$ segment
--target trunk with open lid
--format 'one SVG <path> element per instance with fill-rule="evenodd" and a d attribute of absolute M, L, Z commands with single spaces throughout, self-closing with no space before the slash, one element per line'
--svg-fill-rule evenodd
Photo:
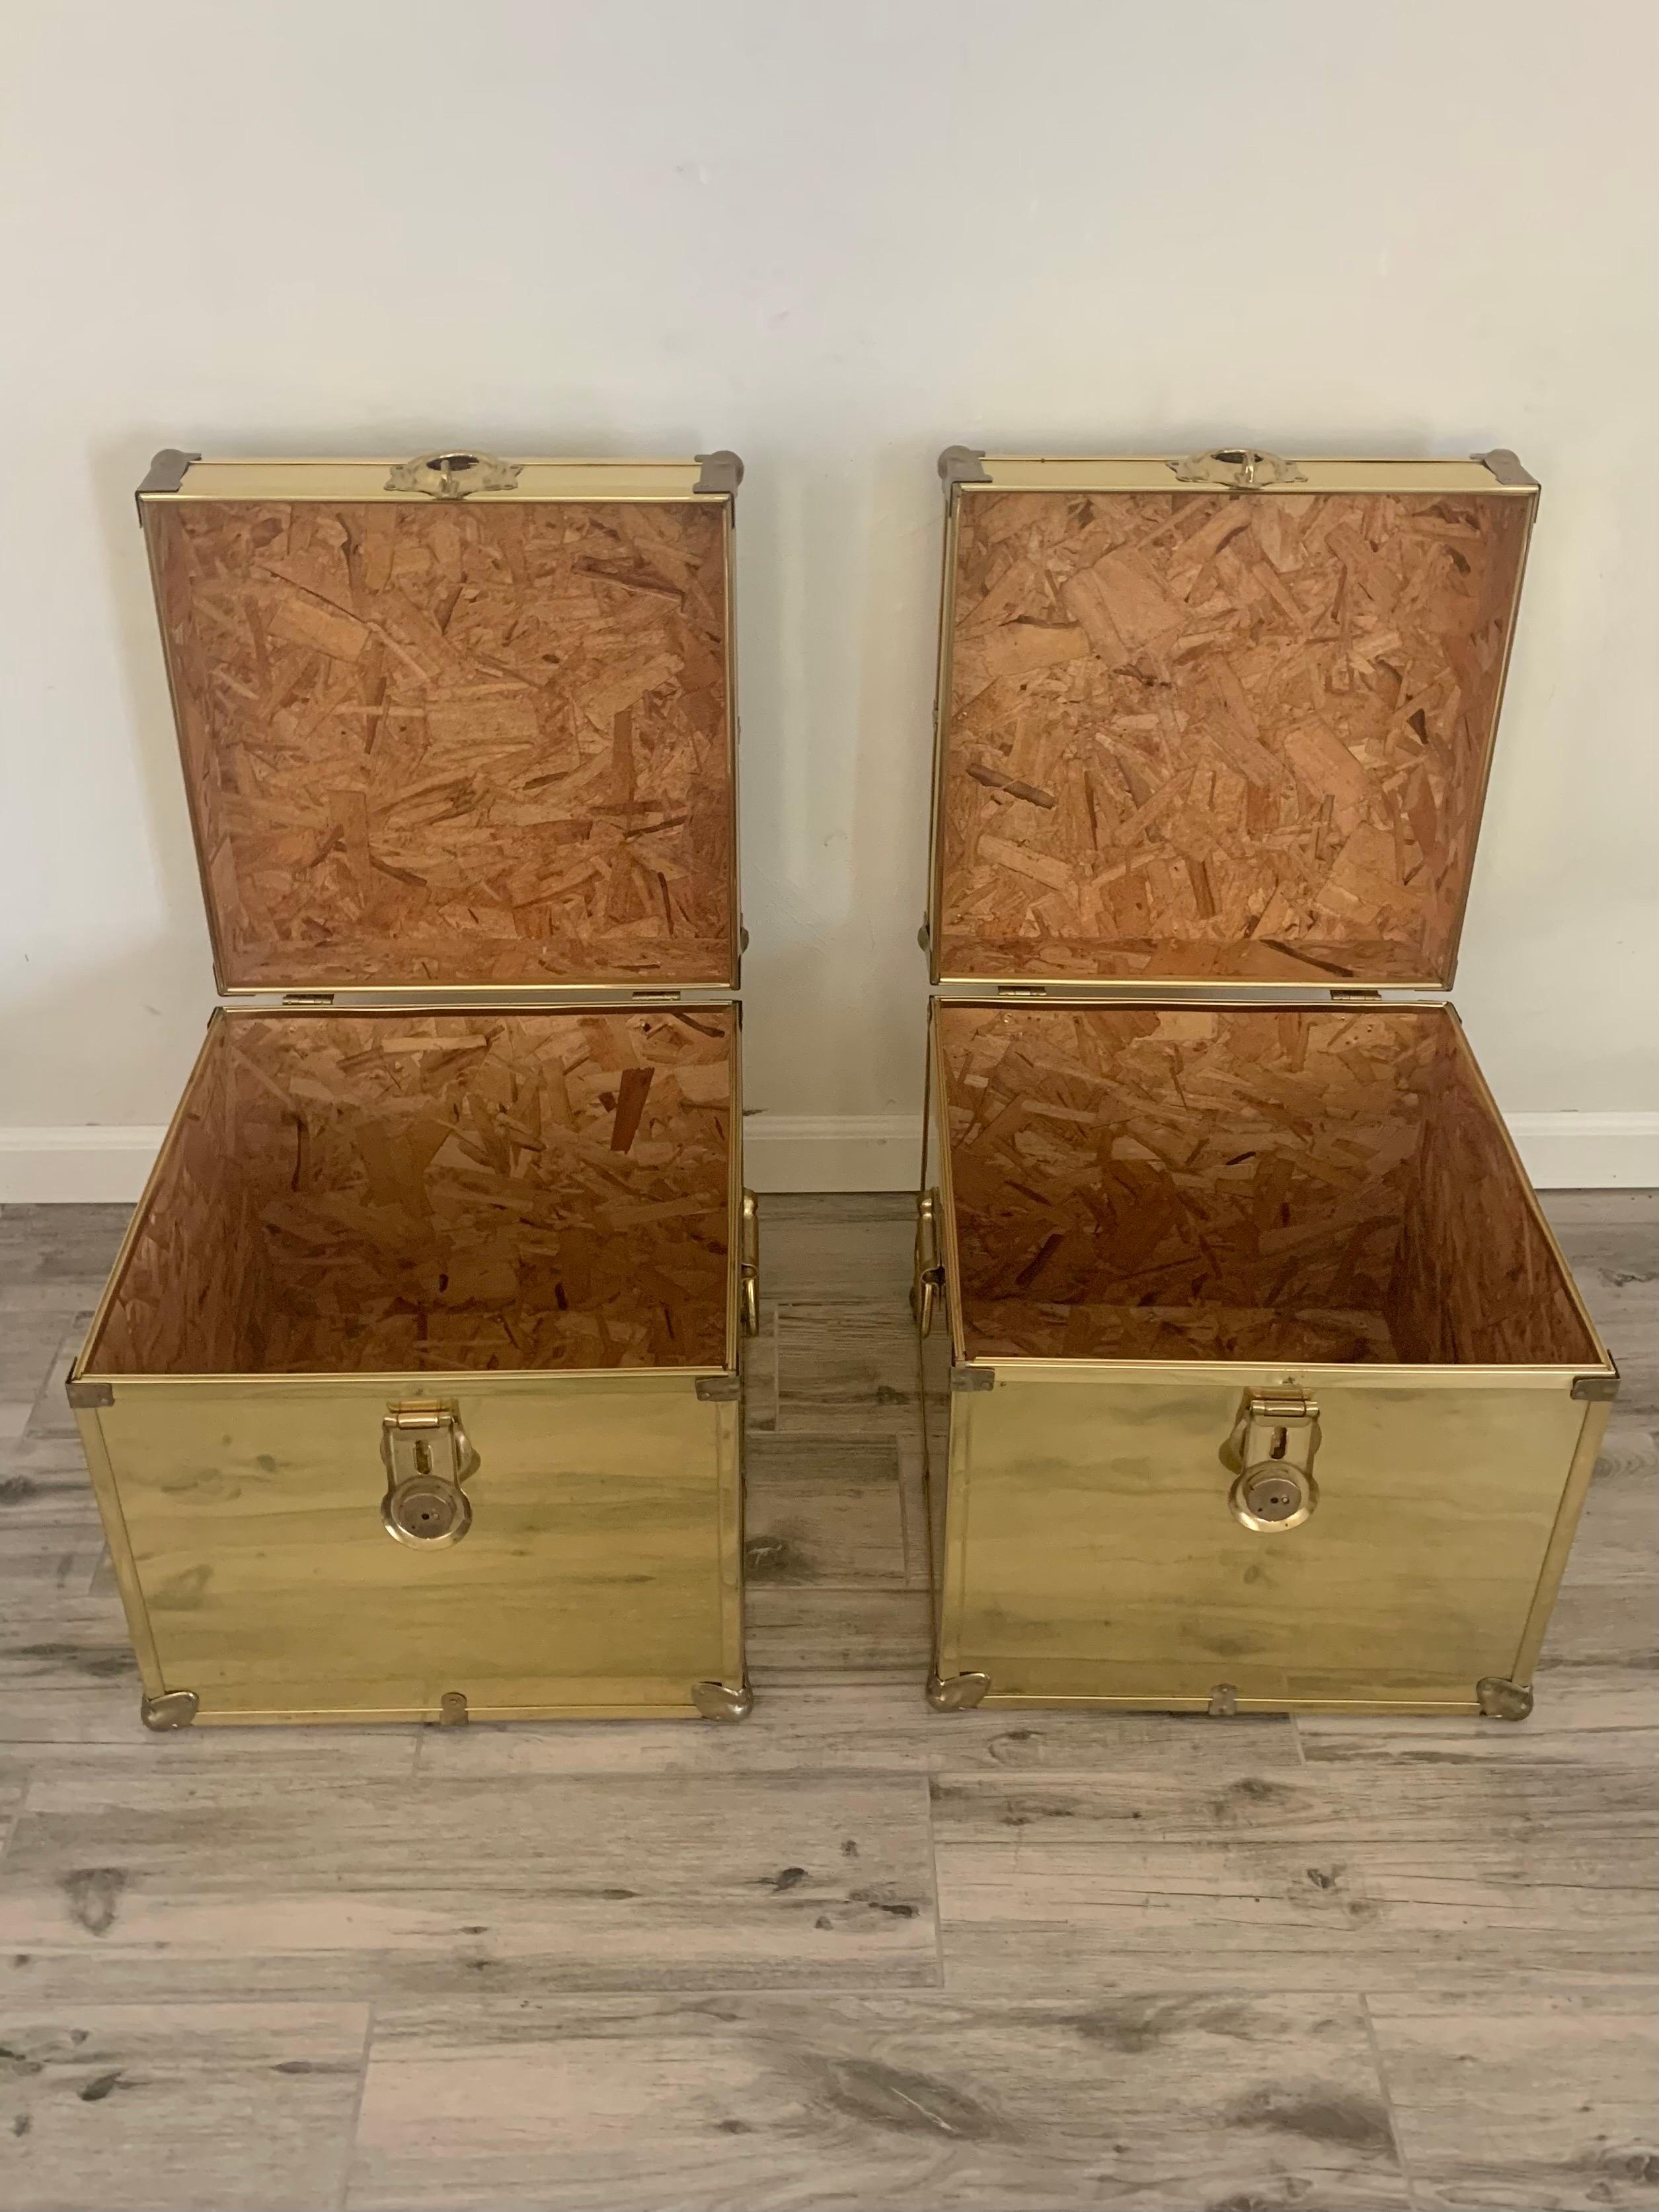
<path fill-rule="evenodd" d="M 949 1316 L 927 1340 L 937 1561 L 936 1702 L 1080 1698 L 1183 1708 L 1520 1710 L 1615 1379 L 1448 1004 L 1537 486 L 1506 453 L 1472 462 L 1291 462 L 1243 453 L 1172 460 L 996 459 L 952 449 L 941 634 L 931 907 L 930 1164 L 919 1239 L 918 1311 Z"/>
<path fill-rule="evenodd" d="M 410 463 L 159 461 L 140 495 L 217 976 L 225 994 L 169 1133 L 70 1382 L 156 1726 L 195 1720 L 686 1711 L 728 1717 L 747 1708 L 740 1638 L 738 1334 L 754 1301 L 755 1212 L 741 1185 L 732 590 L 735 456 L 685 463 L 505 462 L 450 453 Z"/>

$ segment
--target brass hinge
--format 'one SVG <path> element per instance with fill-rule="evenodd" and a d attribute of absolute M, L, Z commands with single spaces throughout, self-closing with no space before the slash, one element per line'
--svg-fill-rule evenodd
<path fill-rule="evenodd" d="M 301 991 L 283 994 L 280 1004 L 285 1007 L 319 1006 L 332 1006 L 336 995 L 332 991 L 313 992 Z"/>
<path fill-rule="evenodd" d="M 997 986 L 998 999 L 1028 1000 L 1042 1000 L 1048 996 L 1047 987 L 1040 984 L 1001 983 Z"/>
<path fill-rule="evenodd" d="M 1382 1003 L 1382 994 L 1379 989 L 1354 987 L 1351 988 L 1334 988 L 1329 994 L 1329 1003 L 1334 1006 L 1359 1005 L 1372 1006 Z"/>

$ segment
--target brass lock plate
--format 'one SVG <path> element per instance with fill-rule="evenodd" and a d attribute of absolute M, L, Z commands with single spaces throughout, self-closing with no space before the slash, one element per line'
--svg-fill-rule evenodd
<path fill-rule="evenodd" d="M 1321 1440 L 1317 1404 L 1301 1392 L 1247 1392 L 1234 1428 L 1219 1455 L 1224 1466 L 1237 1471 L 1228 1497 L 1229 1508 L 1241 1525 L 1256 1534 L 1284 1533 L 1305 1524 L 1316 1509 L 1320 1497 L 1312 1464 Z"/>
<path fill-rule="evenodd" d="M 380 1452 L 388 1482 L 380 1506 L 382 1525 L 395 1541 L 411 1546 L 441 1547 L 459 1542 L 471 1528 L 473 1509 L 461 1486 L 479 1464 L 453 1407 L 430 1401 L 392 1407 L 384 1419 Z"/>

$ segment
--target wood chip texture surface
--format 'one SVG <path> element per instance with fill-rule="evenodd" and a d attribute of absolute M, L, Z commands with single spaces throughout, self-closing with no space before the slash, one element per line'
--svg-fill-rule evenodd
<path fill-rule="evenodd" d="M 181 1110 L 176 1141 L 88 1366 L 103 1374 L 578 1369 L 724 1364 L 726 1355 L 734 1016 L 718 1005 L 681 1012 L 234 1015 L 221 1018 Z"/>
<path fill-rule="evenodd" d="M 960 507 L 944 754 L 938 944 L 945 975 L 1442 983 L 1451 975 L 1525 543 L 1526 503 L 1482 495 L 965 493 Z"/>
<path fill-rule="evenodd" d="M 735 943 L 724 508 L 684 502 L 316 503 L 184 501 L 152 507 L 147 519 L 191 807 L 223 985 L 232 988 L 732 980 Z"/>
<path fill-rule="evenodd" d="M 952 1006 L 938 1009 L 967 1352 L 971 1357 L 1564 1364 L 1597 1358 L 1545 1232 L 1445 1011 Z"/>

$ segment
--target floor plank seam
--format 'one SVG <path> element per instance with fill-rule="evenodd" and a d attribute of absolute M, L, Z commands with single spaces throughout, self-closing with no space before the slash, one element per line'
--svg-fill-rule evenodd
<path fill-rule="evenodd" d="M 1358 1993 L 1358 2002 L 1396 2160 L 1413 2212 L 1424 2212 L 1415 2177 L 1407 2149 L 1392 2088 L 1367 1994 L 1363 1990 Z"/>
<path fill-rule="evenodd" d="M 368 2084 L 377 2014 L 376 2000 L 371 1997 L 367 2004 L 356 2095 L 349 2112 L 345 2133 L 344 2153 L 335 2212 L 345 2212 L 351 2197 L 358 2139 Z"/>

